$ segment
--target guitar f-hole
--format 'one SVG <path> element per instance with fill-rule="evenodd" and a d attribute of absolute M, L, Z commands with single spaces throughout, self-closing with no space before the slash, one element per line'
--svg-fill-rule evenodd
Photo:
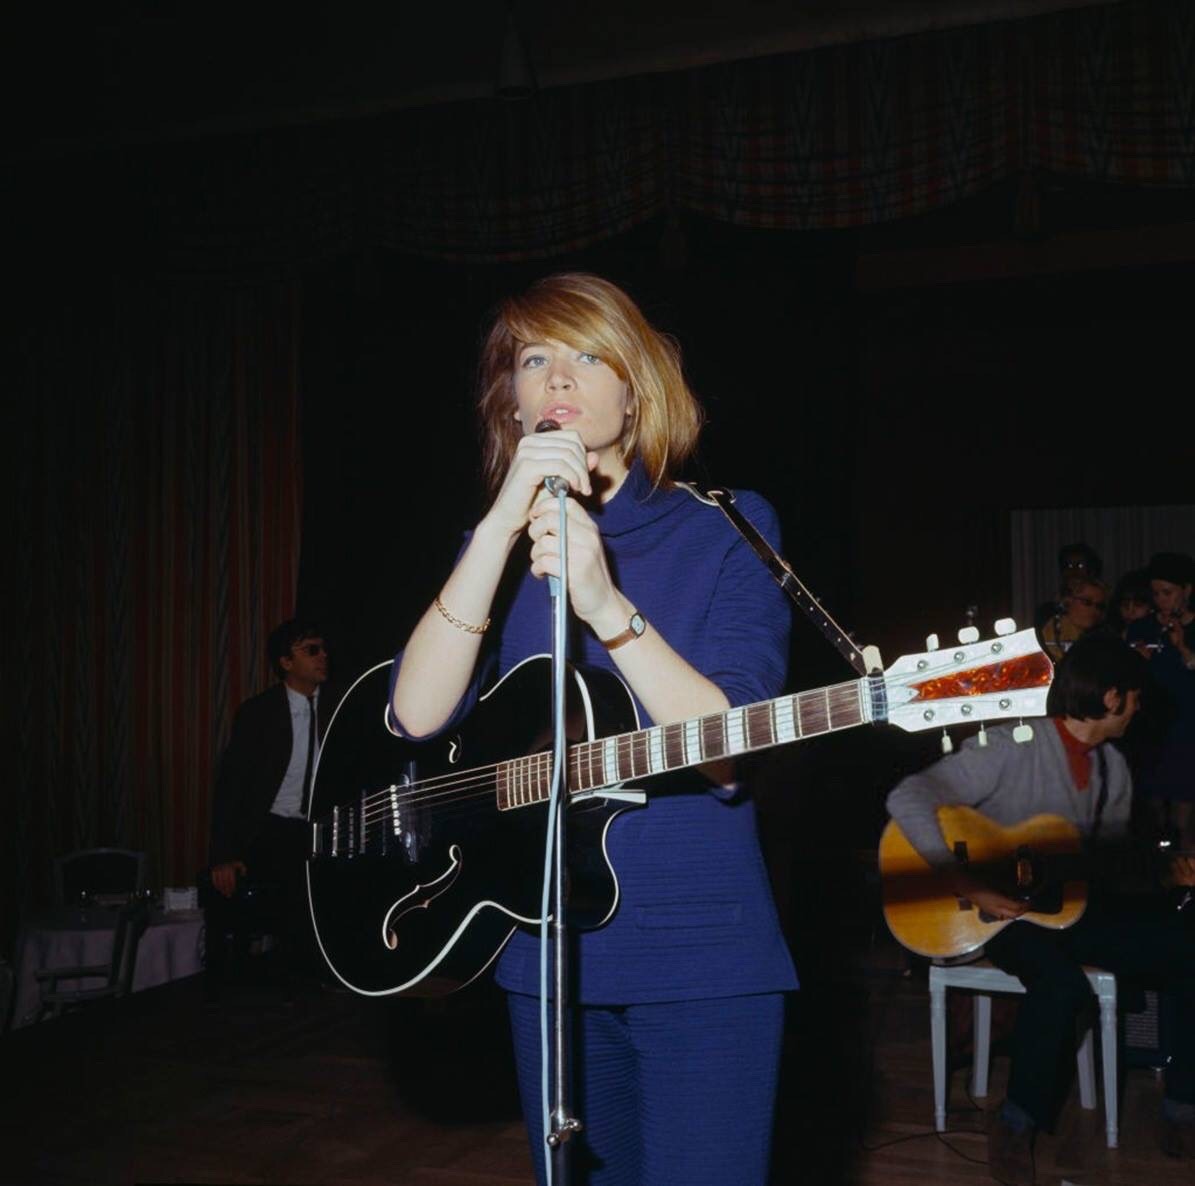
<path fill-rule="evenodd" d="M 434 900 L 453 886 L 462 867 L 462 852 L 458 845 L 452 845 L 449 849 L 450 864 L 438 877 L 425 885 L 419 883 L 389 908 L 383 921 L 382 932 L 383 941 L 389 950 L 396 951 L 399 941 L 397 927 L 402 917 L 414 909 L 428 909 Z"/>

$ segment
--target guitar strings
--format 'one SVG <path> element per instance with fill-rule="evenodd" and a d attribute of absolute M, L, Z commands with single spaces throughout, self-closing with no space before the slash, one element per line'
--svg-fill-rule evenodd
<path fill-rule="evenodd" d="M 509 789 L 534 795 L 529 801 L 511 804 L 510 810 L 546 801 L 551 764 L 551 751 L 516 757 L 469 770 L 463 775 L 448 773 L 401 786 L 395 785 L 367 795 L 360 802 L 361 814 L 353 820 L 353 826 L 362 828 L 367 841 L 377 828 L 392 828 L 401 809 L 435 811 L 440 816 L 474 809 L 499 792 L 500 772 L 505 768 Z M 863 716 L 835 726 L 834 714 L 859 703 L 867 680 L 853 679 L 845 682 L 739 707 L 748 752 L 865 723 Z M 729 741 L 726 725 L 728 713 L 722 711 L 684 722 L 629 731 L 611 738 L 590 738 L 570 745 L 567 756 L 570 794 L 612 785 L 626 779 L 606 780 L 607 753 L 613 744 L 615 775 L 620 776 L 623 758 L 630 757 L 632 770 L 626 778 L 639 778 L 701 763 L 687 761 L 653 771 L 650 767 L 653 746 L 648 734 L 658 733 L 657 744 L 667 753 L 670 741 L 664 730 L 678 729 L 682 753 L 687 755 L 688 730 L 696 727 L 699 744 L 704 744 L 706 723 L 717 723 L 724 743 Z M 785 700 L 791 703 L 796 734 L 782 741 L 777 738 L 776 706 Z M 750 744 L 751 718 L 760 716 L 766 710 L 770 739 L 761 745 Z M 634 771 L 636 746 L 640 748 L 649 768 L 641 772 Z M 735 755 L 725 753 L 703 760 L 712 761 Z M 332 817 L 326 816 L 316 824 L 327 827 Z M 593 779 L 595 765 L 601 777 Z"/>
<path fill-rule="evenodd" d="M 394 797 L 404 806 L 416 805 L 421 799 L 434 799 L 441 790 L 463 789 L 505 766 L 516 781 L 532 780 L 538 784 L 546 766 L 550 772 L 550 752 L 545 751 L 537 754 L 524 755 L 486 766 L 471 769 L 463 777 L 453 774 L 442 775 L 401 786 L 389 787 L 366 797 L 364 803 L 367 812 L 380 805 L 384 814 L 390 811 Z M 633 731 L 610 738 L 588 739 L 570 746 L 569 754 L 570 774 L 575 770 L 579 789 L 591 789 L 580 785 L 583 764 L 592 773 L 596 762 L 604 769 L 607 749 L 613 743 L 618 760 L 630 754 L 633 760 L 636 744 L 649 752 L 651 748 L 646 733 L 684 726 L 679 722 L 646 730 Z M 834 702 L 819 708 L 819 712 L 798 712 L 799 727 L 803 729 L 793 740 L 809 732 L 821 734 L 834 729 L 833 718 L 834 710 L 844 708 L 849 701 L 840 695 L 845 690 L 854 694 L 857 690 L 858 680 L 810 693 L 798 693 L 791 698 L 799 700 L 803 696 L 816 696 L 818 700 L 835 698 Z M 768 744 L 777 744 L 770 700 L 741 708 L 746 717 L 753 710 L 767 708 L 772 739 Z M 700 738 L 704 738 L 703 724 L 717 720 L 721 726 L 725 715 L 715 713 L 696 719 Z M 632 771 L 631 777 L 645 777 L 655 772 L 649 769 L 640 773 Z M 714 760 L 731 755 L 722 754 L 705 760 Z M 862 722 L 853 719 L 843 728 Z M 610 785 L 599 781 L 592 786 Z"/>
<path fill-rule="evenodd" d="M 550 771 L 550 753 L 526 755 L 469 771 L 464 777 L 448 774 L 399 787 L 388 788 L 367 797 L 364 802 L 367 813 L 381 807 L 381 815 L 391 815 L 395 800 L 402 806 L 411 806 L 441 798 L 445 791 L 464 790 L 483 781 L 490 785 L 491 775 L 505 766 L 517 784 L 533 783 L 536 788 L 541 787 L 543 776 Z M 645 734 L 651 730 L 640 730 L 610 738 L 587 740 L 570 747 L 570 773 L 576 775 L 574 786 L 579 789 L 590 789 L 582 775 L 587 772 L 592 779 L 595 762 L 604 770 L 607 749 L 613 742 L 618 760 L 630 755 L 633 760 L 635 745 L 651 748 Z M 845 707 L 840 693 L 845 689 L 855 693 L 858 684 L 852 682 L 814 693 L 820 701 L 829 695 L 834 702 L 817 713 L 805 712 L 800 715 L 806 731 L 824 732 L 835 727 L 832 721 L 834 710 Z M 771 702 L 762 702 L 758 705 L 745 706 L 744 712 L 764 707 L 771 713 Z M 723 714 L 711 714 L 697 722 L 717 719 L 721 725 Z M 653 773 L 650 769 L 640 772 L 632 771 L 630 777 L 645 777 Z M 592 786 L 609 785 L 600 780 L 592 781 Z M 769 744 L 777 744 L 774 728 Z M 859 724 L 860 720 L 851 720 L 848 725 Z M 655 728 L 666 729 L 675 726 L 661 726 Z"/>
<path fill-rule="evenodd" d="M 452 774 L 442 775 L 403 786 L 388 788 L 365 797 L 363 818 L 355 822 L 367 828 L 383 820 L 393 822 L 395 806 L 410 808 L 424 806 L 439 809 L 451 803 L 489 795 L 497 790 L 497 773 L 504 765 L 519 784 L 530 783 L 537 794 L 543 790 L 543 777 L 550 773 L 550 752 L 526 755 L 471 770 L 463 777 Z M 856 700 L 861 681 L 853 680 L 837 685 L 745 706 L 739 710 L 746 718 L 766 708 L 772 738 L 767 744 L 777 744 L 773 705 L 784 699 L 794 701 L 794 714 L 800 731 L 790 740 L 796 740 L 810 732 L 822 734 L 837 727 L 833 723 L 834 711 Z M 629 754 L 633 762 L 636 744 L 650 754 L 649 732 L 685 726 L 682 722 L 621 734 L 613 738 L 588 739 L 570 746 L 569 759 L 570 775 L 576 773 L 575 787 L 589 790 L 582 776 L 584 764 L 591 778 L 596 760 L 604 775 L 608 746 L 614 745 L 617 766 Z M 704 739 L 704 724 L 716 721 L 724 730 L 726 713 L 714 713 L 695 720 L 699 738 Z M 650 769 L 640 773 L 633 772 L 629 777 L 646 777 L 653 773 Z M 863 723 L 858 718 L 839 728 Z M 599 780 L 593 786 L 606 785 Z"/>
<path fill-rule="evenodd" d="M 834 726 L 833 712 L 855 697 L 866 680 L 853 679 L 839 684 L 792 694 L 738 708 L 745 717 L 766 708 L 774 727 L 774 706 L 784 700 L 792 701 L 799 733 L 790 740 L 799 740 L 813 732 L 819 734 L 862 723 L 854 720 L 843 726 Z M 580 751 L 587 750 L 585 757 L 592 771 L 594 755 L 598 757 L 604 766 L 604 751 L 611 742 L 615 743 L 617 759 L 622 759 L 636 744 L 650 746 L 645 734 L 657 730 L 696 725 L 703 739 L 705 723 L 716 721 L 721 725 L 728 713 L 713 713 L 697 718 L 691 722 L 677 722 L 628 732 L 612 738 L 587 739 L 569 747 L 569 761 L 582 761 Z M 448 788 L 469 785 L 454 774 L 446 774 L 406 785 L 396 792 L 407 803 L 415 801 L 423 791 L 434 791 L 438 783 Z M 520 763 L 528 763 L 527 771 L 518 771 L 519 776 L 534 773 L 529 766 L 545 755 L 521 755 L 469 772 L 474 775 L 510 765 L 513 769 Z M 367 811 L 380 803 L 386 809 L 396 788 L 387 788 L 365 798 Z M 641 775 L 633 772 L 630 777 L 645 777 L 655 772 L 648 770 Z M 813 730 L 806 729 L 807 722 L 818 727 Z M 773 740 L 769 744 L 776 744 L 773 726 Z"/>

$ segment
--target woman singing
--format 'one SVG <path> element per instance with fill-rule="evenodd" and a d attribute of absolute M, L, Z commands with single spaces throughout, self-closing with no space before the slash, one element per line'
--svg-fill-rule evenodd
<path fill-rule="evenodd" d="M 790 609 L 763 565 L 721 513 L 672 480 L 695 447 L 702 414 L 682 375 L 678 353 L 620 288 L 591 274 L 557 274 L 502 303 L 483 349 L 479 403 L 492 501 L 396 663 L 391 706 L 398 731 L 418 739 L 444 731 L 468 713 L 480 693 L 524 659 L 552 649 L 548 577 L 561 573 L 557 503 L 543 489 L 549 475 L 568 480 L 568 589 L 573 621 L 570 662 L 615 671 L 629 687 L 644 727 L 687 719 L 774 697 L 783 689 Z M 585 1130 L 574 1143 L 576 1180 L 596 1185 L 761 1186 L 767 1179 L 785 992 L 797 987 L 793 966 L 780 930 L 758 843 L 753 805 L 726 768 L 706 767 L 652 779 L 647 807 L 622 812 L 610 827 L 606 847 L 621 888 L 617 911 L 605 926 L 577 935 L 572 965 L 574 1101 Z M 539 1181 L 545 1180 L 540 1090 L 538 934 L 518 930 L 500 955 L 495 976 L 508 995 L 523 1104 Z M 737 504 L 776 545 L 776 514 L 758 495 L 739 493 Z M 535 432 L 547 420 L 560 431 Z"/>

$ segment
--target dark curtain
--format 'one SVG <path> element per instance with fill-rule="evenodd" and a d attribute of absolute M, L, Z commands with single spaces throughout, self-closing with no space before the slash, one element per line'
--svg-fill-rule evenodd
<path fill-rule="evenodd" d="M 18 316 L 22 333 L 15 435 L 10 438 L 11 546 L 17 558 L 7 617 L 14 631 L 5 686 L 12 799 L 3 858 L 4 897 L 17 908 L 46 895 L 52 856 L 77 848 L 112 844 L 148 850 L 150 885 L 189 884 L 205 860 L 213 757 L 226 738 L 232 711 L 241 700 L 267 685 L 264 633 L 294 609 L 302 486 L 298 389 L 299 287 L 284 283 L 238 286 L 118 279 L 89 290 L 41 291 Z"/>

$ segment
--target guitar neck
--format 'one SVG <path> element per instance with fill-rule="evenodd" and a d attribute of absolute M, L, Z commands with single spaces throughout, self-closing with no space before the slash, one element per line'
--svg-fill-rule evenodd
<path fill-rule="evenodd" d="M 850 728 L 887 717 L 884 679 L 873 676 L 682 721 L 571 745 L 567 751 L 568 791 L 575 795 L 612 787 L 636 779 L 700 765 Z M 497 773 L 497 799 L 499 811 L 545 802 L 550 796 L 551 753 L 542 752 L 500 763 Z"/>

